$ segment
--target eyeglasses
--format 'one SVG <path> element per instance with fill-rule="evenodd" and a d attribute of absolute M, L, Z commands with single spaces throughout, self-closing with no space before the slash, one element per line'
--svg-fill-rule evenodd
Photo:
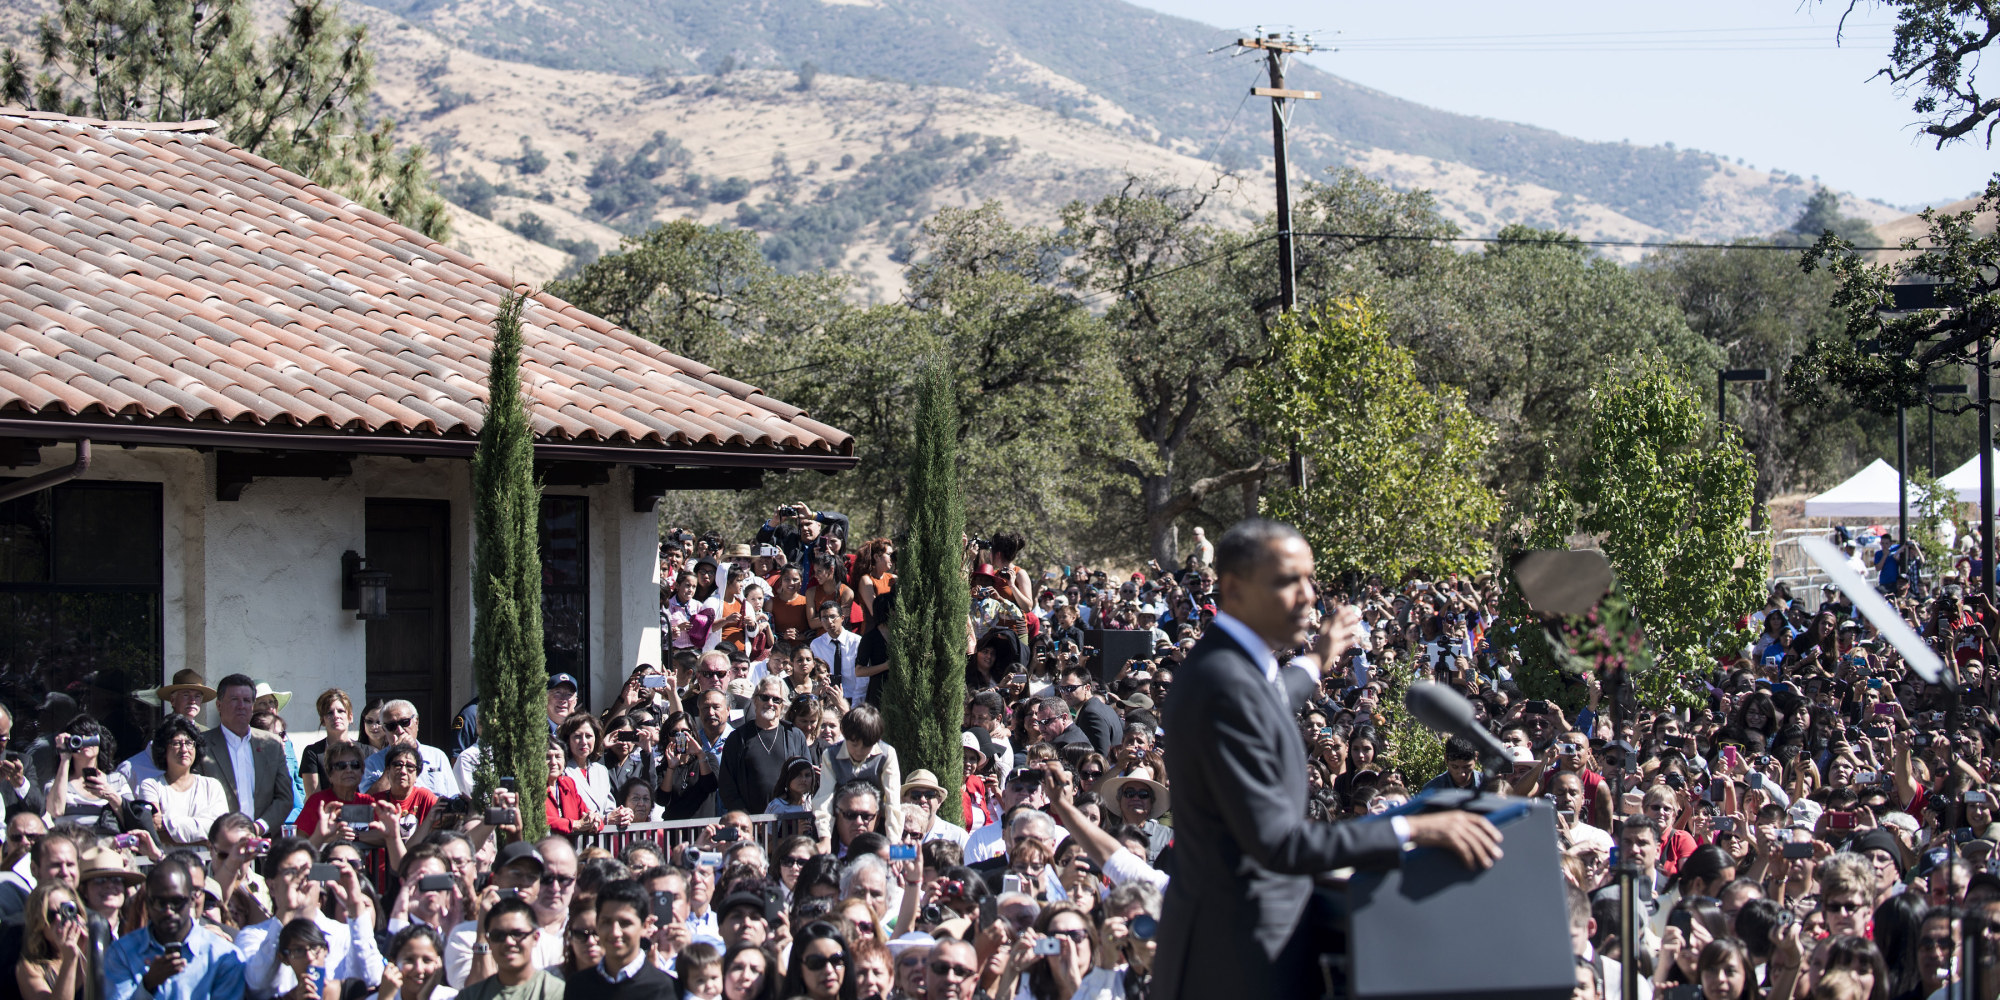
<path fill-rule="evenodd" d="M 332 762 L 326 765 L 329 770 L 334 771 L 360 771 L 364 769 L 364 765 L 362 761 L 345 760 L 344 761 Z"/>
<path fill-rule="evenodd" d="M 781 705 L 785 703 L 785 699 L 781 696 L 766 694 L 760 694 L 756 696 L 758 701 L 766 704 Z"/>
<path fill-rule="evenodd" d="M 574 876 L 568 876 L 552 874 L 543 874 L 539 880 L 542 885 L 557 887 L 566 887 L 574 885 L 577 881 Z"/>
<path fill-rule="evenodd" d="M 848 821 L 869 824 L 874 822 L 878 813 L 841 810 L 840 815 Z"/>
<path fill-rule="evenodd" d="M 1950 951 L 1953 947 L 1953 942 L 1949 936 L 1926 936 L 1921 938 L 1918 943 L 1919 949 L 1928 948 L 1943 951 Z"/>
<path fill-rule="evenodd" d="M 407 761 L 399 761 L 397 763 L 386 765 L 385 770 L 396 771 L 404 771 L 413 772 L 419 769 L 417 764 Z"/>
<path fill-rule="evenodd" d="M 1038 727 L 1046 727 L 1058 722 L 1061 717 L 1055 716 L 1045 718 L 1038 718 L 1034 720 L 1034 724 Z"/>
<path fill-rule="evenodd" d="M 934 960 L 929 963 L 930 974 L 957 979 L 965 979 L 974 976 L 978 970 L 971 967 L 958 965 L 942 960 Z"/>
<path fill-rule="evenodd" d="M 496 928 L 487 930 L 486 936 L 489 941 L 497 943 L 510 944 L 519 944 L 524 943 L 534 935 L 535 929 L 506 929 Z"/>
<path fill-rule="evenodd" d="M 843 950 L 829 955 L 825 954 L 810 954 L 802 956 L 800 960 L 802 965 L 807 969 L 816 972 L 825 970 L 829 965 L 839 964 L 844 967 L 847 955 Z"/>
<path fill-rule="evenodd" d="M 1072 692 L 1089 686 L 1086 684 L 1057 684 L 1056 689 L 1061 692 L 1066 693 Z"/>
<path fill-rule="evenodd" d="M 1856 901 L 1843 901 L 1825 900 L 1822 904 L 1823 908 L 1834 913 L 1852 913 L 1859 912 L 1866 908 L 1864 903 Z"/>
<path fill-rule="evenodd" d="M 1120 790 L 1120 798 L 1125 798 L 1151 801 L 1155 797 L 1151 789 L 1143 786 L 1128 786 Z"/>
<path fill-rule="evenodd" d="M 171 896 L 149 895 L 147 899 L 147 906 L 169 912 L 181 912 L 187 910 L 191 901 L 188 896 Z"/>
<path fill-rule="evenodd" d="M 787 856 L 780 859 L 778 863 L 781 868 L 802 867 L 811 859 L 806 856 Z"/>
<path fill-rule="evenodd" d="M 1049 930 L 1046 936 L 1053 937 L 1064 937 L 1078 945 L 1088 945 L 1090 938 L 1088 932 L 1082 929 L 1075 928 L 1065 931 Z"/>
<path fill-rule="evenodd" d="M 169 750 L 192 750 L 196 749 L 198 744 L 193 740 L 183 737 L 170 740 L 166 745 Z"/>
<path fill-rule="evenodd" d="M 599 936 L 593 927 L 579 925 L 569 929 L 569 936 L 574 939 L 581 940 L 595 940 Z"/>
<path fill-rule="evenodd" d="M 394 732 L 409 728 L 416 723 L 416 717 L 412 716 L 399 719 L 383 719 L 382 724 L 385 729 Z"/>
<path fill-rule="evenodd" d="M 718 679 L 727 678 L 730 674 L 726 671 L 721 671 L 705 670 L 701 672 L 701 676 L 713 679 Z"/>

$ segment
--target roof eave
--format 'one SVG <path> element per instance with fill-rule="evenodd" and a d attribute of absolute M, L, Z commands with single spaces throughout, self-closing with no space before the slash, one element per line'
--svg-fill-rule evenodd
<path fill-rule="evenodd" d="M 477 438 L 343 432 L 318 429 L 281 430 L 152 423 L 113 419 L 0 417 L 0 437 L 69 441 L 85 438 L 108 444 L 342 452 L 351 454 L 471 459 L 477 445 Z M 538 440 L 535 445 L 536 457 L 550 460 L 685 467 L 791 469 L 835 472 L 857 466 L 850 439 L 845 454 L 819 451 L 773 451 L 602 444 Z"/>

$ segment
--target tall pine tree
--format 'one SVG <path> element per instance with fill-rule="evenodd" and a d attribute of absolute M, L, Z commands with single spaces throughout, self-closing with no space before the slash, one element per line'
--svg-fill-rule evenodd
<path fill-rule="evenodd" d="M 947 790 L 938 814 L 953 822 L 960 821 L 964 767 L 960 730 L 964 704 L 965 641 L 969 598 L 968 568 L 963 564 L 964 508 L 956 464 L 959 421 L 951 375 L 945 364 L 933 360 L 919 372 L 906 502 L 910 528 L 900 550 L 890 642 L 891 665 L 884 692 L 886 739 L 896 747 L 906 773 L 919 768 L 931 770 Z"/>
<path fill-rule="evenodd" d="M 422 147 L 396 147 L 393 122 L 372 119 L 367 107 L 374 80 L 374 57 L 367 51 L 365 29 L 340 18 L 335 0 L 292 0 L 279 31 L 260 39 L 251 0 L 61 0 L 55 13 L 40 20 L 35 48 L 39 69 L 12 47 L 0 51 L 0 98 L 10 105 L 104 120 L 163 121 L 216 120 L 228 141 L 439 240 L 449 238 L 449 218 L 423 163 Z"/>
<path fill-rule="evenodd" d="M 489 367 L 489 402 L 472 465 L 475 533 L 473 663 L 480 696 L 480 741 L 484 749 L 477 780 L 482 800 L 500 774 L 518 778 L 523 836 L 535 839 L 547 832 L 543 808 L 547 782 L 546 672 L 541 623 L 541 569 L 538 541 L 540 492 L 534 478 L 532 433 L 519 373 L 522 344 L 522 313 L 529 297 L 508 292 L 496 317 Z"/>

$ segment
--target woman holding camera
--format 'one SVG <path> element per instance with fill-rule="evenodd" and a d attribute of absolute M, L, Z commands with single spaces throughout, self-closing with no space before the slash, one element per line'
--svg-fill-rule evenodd
<path fill-rule="evenodd" d="M 24 906 L 25 927 L 20 961 L 16 967 L 16 981 L 21 995 L 30 1000 L 71 1000 L 82 995 L 84 984 L 92 981 L 89 965 L 91 955 L 82 907 L 73 890 L 64 883 L 52 880 L 43 882 L 28 898 Z"/>
<path fill-rule="evenodd" d="M 218 780 L 194 772 L 201 753 L 201 730 L 186 716 L 174 715 L 165 719 L 155 731 L 151 744 L 151 754 L 163 775 L 142 780 L 136 796 L 155 807 L 158 827 L 165 840 L 178 844 L 201 844 L 206 842 L 208 830 L 214 821 L 229 811 L 226 791 Z"/>
<path fill-rule="evenodd" d="M 125 779 L 114 770 L 105 770 L 101 761 L 117 761 L 115 739 L 99 722 L 87 716 L 80 716 L 68 723 L 56 738 L 57 762 L 54 778 L 44 786 L 47 814 L 53 820 L 65 818 L 88 827 L 107 811 L 115 817 L 124 801 L 131 796 L 131 790 Z"/>

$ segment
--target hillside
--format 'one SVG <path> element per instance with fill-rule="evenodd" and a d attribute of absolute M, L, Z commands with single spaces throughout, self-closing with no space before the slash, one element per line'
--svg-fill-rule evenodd
<path fill-rule="evenodd" d="M 1214 219 L 1247 228 L 1272 206 L 1268 112 L 1246 89 L 1260 79 L 1257 60 L 1230 57 L 1228 33 L 1112 0 L 1017 0 L 1003 5 L 950 0 L 619 0 L 347 0 L 346 15 L 367 22 L 378 59 L 378 104 L 426 147 L 457 213 L 459 246 L 539 282 L 663 218 L 688 217 L 757 228 L 780 268 L 839 267 L 854 275 L 863 298 L 893 297 L 900 289 L 900 259 L 916 224 L 940 207 L 998 200 L 1018 219 L 1048 224 L 1067 200 L 1101 196 L 1131 173 L 1223 188 Z M 1293 122 L 1295 178 L 1349 165 L 1402 188 L 1433 190 L 1445 215 L 1476 236 L 1519 222 L 1608 240 L 1719 239 L 1777 231 L 1795 217 L 1813 185 L 1797 175 L 1752 171 L 1699 151 L 1577 141 L 1543 129 L 1440 112 L 1299 65 L 1289 83 L 1322 91 L 1326 99 L 1298 105 Z M 53 0 L 8 0 L 0 6 L 0 33 L 10 41 Z M 1880 224 L 1903 213 L 1845 194 L 1843 210 Z M 264 19 L 283 12 L 284 0 L 255 0 Z"/>
<path fill-rule="evenodd" d="M 823 73 L 900 82 L 922 88 L 961 87 L 1096 123 L 1109 131 L 1236 168 L 1253 169 L 1269 157 L 1261 107 L 1238 110 L 1258 73 L 1253 61 L 1214 51 L 1234 38 L 1228 32 L 1110 0 L 1013 0 L 1002 5 L 963 0 L 636 0 L 375 0 L 377 6 L 434 30 L 453 44 L 492 57 L 550 67 L 666 77 L 717 72 L 730 66 L 790 71 L 809 61 Z M 1308 176 L 1335 165 L 1396 159 L 1418 172 L 1433 161 L 1483 178 L 1470 186 L 1545 191 L 1565 203 L 1556 211 L 1581 225 L 1615 214 L 1625 231 L 1712 238 L 1767 231 L 1788 222 L 1811 189 L 1802 177 L 1743 170 L 1707 153 L 1616 143 L 1587 143 L 1544 129 L 1439 111 L 1359 86 L 1300 63 L 1289 85 L 1322 90 L 1326 99 L 1301 108 L 1295 124 L 1296 159 Z M 1459 207 L 1489 230 L 1509 220 L 1469 194 Z M 1902 213 L 1848 197 L 1849 210 L 1879 222 Z"/>

